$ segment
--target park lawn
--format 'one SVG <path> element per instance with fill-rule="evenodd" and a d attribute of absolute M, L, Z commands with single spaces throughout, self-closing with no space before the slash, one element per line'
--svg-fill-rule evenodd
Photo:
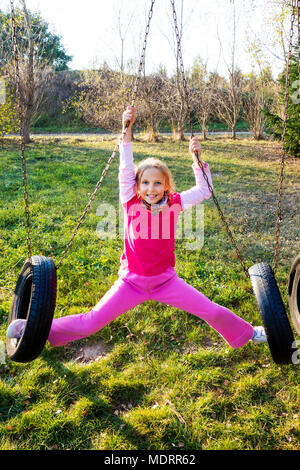
<path fill-rule="evenodd" d="M 0 448 L 20 450 L 77 449 L 151 450 L 276 449 L 299 449 L 299 365 L 274 365 L 267 345 L 249 344 L 234 351 L 206 323 L 187 313 L 165 305 L 149 301 L 124 314 L 95 335 L 64 347 L 54 348 L 47 345 L 39 358 L 28 364 L 14 363 L 7 358 L 0 368 Z M 114 147 L 113 137 L 54 137 L 35 138 L 27 149 L 27 165 L 29 185 L 33 253 L 59 259 Z M 273 142 L 242 139 L 213 138 L 203 143 L 203 159 L 210 164 L 216 194 L 248 266 L 260 261 L 273 262 L 280 146 Z M 100 219 L 98 209 L 104 201 L 118 210 L 118 155 L 105 179 L 88 216 L 58 272 L 58 290 L 56 316 L 86 312 L 100 299 L 116 279 L 123 242 L 120 236 L 105 240 L 98 237 L 96 230 Z M 176 241 L 176 268 L 179 275 L 214 301 L 228 307 L 254 325 L 260 322 L 251 288 L 221 222 L 212 199 L 204 203 L 204 244 L 201 249 L 190 250 L 185 239 Z M 5 139 L 0 148 L 0 254 L 0 342 L 2 357 L 8 314 L 16 280 L 27 255 L 21 164 L 16 139 Z M 299 190 L 300 162 L 288 156 L 286 161 L 282 208 L 283 214 L 277 279 L 286 307 L 288 275 L 291 263 L 299 251 Z M 195 184 L 187 142 L 175 143 L 165 138 L 159 143 L 134 142 L 135 161 L 152 155 L 163 159 L 173 172 L 179 192 Z"/>

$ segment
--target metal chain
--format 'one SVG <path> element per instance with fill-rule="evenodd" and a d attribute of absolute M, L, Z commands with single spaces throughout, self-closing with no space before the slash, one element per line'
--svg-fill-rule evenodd
<path fill-rule="evenodd" d="M 14 0 L 10 0 L 11 14 L 11 19 L 12 37 L 14 57 L 15 71 L 16 89 L 18 101 L 18 109 L 20 128 L 20 140 L 21 156 L 23 177 L 24 195 L 26 221 L 27 239 L 27 243 L 28 257 L 32 256 L 31 240 L 30 223 L 30 214 L 29 203 L 28 186 L 26 165 L 25 150 L 24 127 L 24 118 L 22 105 L 21 86 L 20 76 L 19 69 L 19 61 L 17 44 L 16 31 L 16 25 L 14 7 Z"/>
<path fill-rule="evenodd" d="M 95 198 L 104 178 L 108 171 L 112 163 L 119 148 L 120 142 L 123 140 L 128 128 L 128 124 L 126 124 L 123 130 L 119 140 L 117 144 L 116 144 L 104 170 L 103 171 L 101 177 L 96 186 L 94 191 L 91 196 L 89 201 L 84 210 L 83 214 L 82 214 L 62 255 L 56 265 L 57 269 L 65 257 L 75 237 L 89 210 L 92 203 Z M 147 44 L 147 40 L 150 28 L 150 24 L 153 14 L 153 7 L 156 0 L 151 0 L 151 6 L 149 11 L 144 40 L 141 54 L 139 66 L 136 78 L 135 84 L 132 95 L 132 101 L 131 106 L 134 106 L 140 82 L 141 74 L 145 59 L 145 53 Z"/>
<path fill-rule="evenodd" d="M 65 257 L 75 237 L 89 210 L 92 203 L 95 198 L 98 191 L 107 172 L 108 171 L 117 151 L 118 147 L 119 144 L 117 144 L 114 149 L 112 154 L 108 161 L 106 166 L 102 173 L 101 177 L 96 186 L 94 191 L 91 196 L 89 201 L 85 208 L 83 213 L 80 218 L 75 229 L 74 230 L 70 239 L 61 257 L 57 263 L 56 266 L 56 270 L 60 264 Z M 126 131 L 125 129 L 123 133 L 125 135 Z"/>
<path fill-rule="evenodd" d="M 156 0 L 151 0 L 151 6 L 148 15 L 148 19 L 146 27 L 145 34 L 140 60 L 138 71 L 136 77 L 135 86 L 133 90 L 132 97 L 132 101 L 131 106 L 134 106 L 136 97 L 140 82 L 142 70 L 145 60 L 145 54 L 147 43 L 148 36 L 150 28 L 150 24 L 153 14 L 153 9 L 155 1 Z"/>
<path fill-rule="evenodd" d="M 189 94 L 184 68 L 181 46 L 181 42 L 179 32 L 177 21 L 177 17 L 174 0 L 170 0 L 172 6 L 174 23 L 176 37 L 177 43 L 177 48 L 183 85 L 187 110 L 188 117 L 191 136 L 192 137 L 194 136 L 193 131 L 191 115 L 191 111 L 189 98 Z M 215 195 L 212 187 L 204 170 L 203 164 L 199 157 L 198 152 L 196 152 L 196 157 L 199 165 L 202 170 L 203 175 L 218 211 L 221 218 L 225 226 L 228 235 L 235 249 L 237 255 L 242 266 L 246 276 L 250 277 L 247 267 L 244 261 L 240 251 L 230 229 L 222 210 L 217 199 Z"/>
<path fill-rule="evenodd" d="M 296 0 L 292 0 L 292 8 L 291 21 L 289 41 L 289 48 L 286 67 L 285 99 L 283 122 L 283 131 L 281 140 L 282 144 L 281 166 L 278 191 L 277 213 L 277 217 L 275 233 L 275 244 L 273 266 L 273 270 L 276 274 L 277 267 L 279 246 L 280 230 L 280 226 L 282 219 L 281 205 L 282 199 L 282 190 L 284 173 L 285 155 L 286 131 L 288 116 L 288 101 L 289 97 L 290 77 L 290 69 L 292 52 L 294 23 L 295 19 Z M 298 19 L 299 22 L 299 16 Z M 299 23 L 298 26 L 299 29 Z"/>
<path fill-rule="evenodd" d="M 183 57 L 181 47 L 181 42 L 180 35 L 178 27 L 177 15 L 174 0 L 170 0 L 171 2 L 173 15 L 174 25 L 177 43 L 177 49 L 179 61 L 180 70 L 181 74 L 183 87 L 185 95 L 185 100 L 187 109 L 187 113 L 191 135 L 192 138 L 194 136 L 191 115 L 191 110 L 190 106 L 189 93 L 186 79 L 185 74 L 183 59 Z"/>

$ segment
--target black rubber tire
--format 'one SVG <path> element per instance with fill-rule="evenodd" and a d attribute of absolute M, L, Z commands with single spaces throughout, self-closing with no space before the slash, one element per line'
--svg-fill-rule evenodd
<path fill-rule="evenodd" d="M 268 343 L 272 357 L 275 363 L 280 364 L 292 364 L 292 360 L 294 337 L 276 281 L 272 268 L 266 263 L 258 263 L 250 268 L 249 272 L 254 294 L 258 308 L 267 337 Z"/>
<path fill-rule="evenodd" d="M 7 339 L 6 344 L 7 354 L 10 359 L 16 362 L 29 362 L 37 358 L 43 350 L 49 334 L 54 314 L 56 302 L 57 282 L 56 269 L 52 260 L 43 256 L 31 256 L 25 263 L 19 276 L 15 290 L 8 320 L 8 325 L 15 319 L 22 318 L 27 320 L 26 326 L 23 334 L 20 339 Z"/>
<path fill-rule="evenodd" d="M 291 267 L 289 278 L 288 290 L 289 306 L 291 318 L 294 327 L 298 335 L 300 336 L 300 253 L 295 259 Z"/>

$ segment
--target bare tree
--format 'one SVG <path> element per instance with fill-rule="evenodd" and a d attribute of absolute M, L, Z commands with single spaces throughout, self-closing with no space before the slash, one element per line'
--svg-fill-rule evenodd
<path fill-rule="evenodd" d="M 78 116 L 90 125 L 104 128 L 113 131 L 120 131 L 120 120 L 124 107 L 128 105 L 132 83 L 131 77 L 125 74 L 122 76 L 120 72 L 115 72 L 106 65 L 97 71 L 93 70 L 88 70 L 81 73 L 81 79 L 76 83 L 77 91 L 67 102 L 65 108 L 69 107 L 75 110 Z"/>
<path fill-rule="evenodd" d="M 274 105 L 275 99 L 278 94 L 278 84 L 276 84 L 272 78 L 269 67 L 261 72 L 258 76 L 253 73 L 246 77 L 244 87 L 244 94 L 243 113 L 255 140 L 259 140 L 264 138 L 264 130 L 265 118 L 262 109 L 269 109 Z"/>
<path fill-rule="evenodd" d="M 167 108 L 167 104 L 169 100 L 169 96 L 167 92 L 166 83 L 166 77 L 160 72 L 158 73 L 154 73 L 147 76 L 144 76 L 139 95 L 139 114 L 141 122 L 146 126 L 148 134 L 148 139 L 151 141 L 159 141 L 159 126 L 162 121 L 168 117 Z"/>
<path fill-rule="evenodd" d="M 111 24 L 108 24 L 100 43 L 105 45 L 108 49 L 113 60 L 108 62 L 109 67 L 113 68 L 121 72 L 122 77 L 125 72 L 125 70 L 128 60 L 129 62 L 133 59 L 128 57 L 128 32 L 129 34 L 134 18 L 135 20 L 135 30 L 138 24 L 138 23 L 135 17 L 136 11 L 136 5 L 130 0 L 117 1 L 112 3 L 112 8 L 115 13 L 113 16 L 113 20 Z M 120 46 L 118 47 L 113 47 L 116 38 L 118 38 Z M 126 59 L 126 54 L 128 58 Z"/>
<path fill-rule="evenodd" d="M 47 65 L 42 65 L 34 56 L 35 43 L 38 42 L 38 38 L 33 37 L 31 16 L 27 9 L 25 0 L 21 0 L 23 11 L 25 25 L 28 38 L 28 48 L 26 56 L 19 58 L 19 70 L 21 109 L 22 109 L 24 132 L 23 138 L 25 143 L 30 142 L 30 129 L 32 121 L 38 112 L 43 96 L 46 85 L 52 77 L 52 68 Z M 7 67 L 8 74 L 11 82 L 15 84 L 16 79 L 12 65 Z"/>
<path fill-rule="evenodd" d="M 80 72 L 72 70 L 65 70 L 54 73 L 53 77 L 45 89 L 43 99 L 39 109 L 39 113 L 34 119 L 34 121 L 46 115 L 51 119 L 57 120 L 56 119 L 62 116 L 62 111 L 65 116 L 64 119 L 68 122 L 68 115 L 63 112 L 66 102 L 73 97 L 77 90 L 78 89 L 77 84 L 81 77 Z"/>
<path fill-rule="evenodd" d="M 190 78 L 191 87 L 192 86 L 190 95 L 191 97 L 191 104 L 196 117 L 202 128 L 202 136 L 203 140 L 207 140 L 208 124 L 208 120 L 212 117 L 212 113 L 214 104 L 214 94 L 218 83 L 221 79 L 217 73 L 209 73 L 206 66 L 199 57 L 195 59 Z"/>
<path fill-rule="evenodd" d="M 174 140 L 184 140 L 184 119 L 186 114 L 184 98 L 184 92 L 180 82 L 178 82 L 179 78 L 178 75 L 173 75 L 170 79 L 165 72 L 160 72 L 161 77 L 164 82 L 165 95 L 169 98 L 165 102 L 164 106 L 164 110 L 167 120 L 171 126 L 172 135 Z"/>
<path fill-rule="evenodd" d="M 219 118 L 224 122 L 225 122 L 229 129 L 231 129 L 231 137 L 236 140 L 236 128 L 237 122 L 240 116 L 242 108 L 242 100 L 243 96 L 242 92 L 243 88 L 243 77 L 240 71 L 236 71 L 230 75 L 229 81 L 224 83 L 220 83 L 216 90 L 215 94 L 214 99 L 215 108 Z"/>
<path fill-rule="evenodd" d="M 231 57 L 230 63 L 227 63 L 225 58 L 221 40 L 218 33 L 219 41 L 229 76 L 227 85 L 225 87 L 219 88 L 216 94 L 215 99 L 216 106 L 220 119 L 224 121 L 231 130 L 233 139 L 236 139 L 236 126 L 240 113 L 242 105 L 242 88 L 243 80 L 241 72 L 237 68 L 235 63 L 236 47 L 237 17 L 236 19 L 236 7 L 235 0 L 231 0 L 232 8 L 232 34 Z"/>
<path fill-rule="evenodd" d="M 182 83 L 177 41 L 175 31 L 174 19 L 171 11 L 169 9 L 169 23 L 171 26 L 171 31 L 169 32 L 164 28 L 160 28 L 162 34 L 166 39 L 174 56 L 175 62 L 175 68 L 176 72 L 169 82 L 168 84 L 170 93 L 172 97 L 169 104 L 170 115 L 170 119 L 174 138 L 180 140 L 184 140 L 184 121 L 186 117 L 185 94 Z M 180 6 L 176 8 L 177 14 L 177 23 L 180 43 L 182 48 L 184 34 L 191 20 L 197 0 L 188 11 L 184 4 L 184 0 L 179 0 Z"/>
<path fill-rule="evenodd" d="M 134 10 L 130 13 L 127 16 L 125 23 L 122 17 L 122 10 L 120 6 L 118 13 L 117 24 L 117 30 L 121 45 L 121 50 L 120 57 L 119 61 L 117 58 L 117 60 L 121 74 L 123 77 L 124 69 L 124 49 L 126 37 L 131 23 L 134 15 Z"/>

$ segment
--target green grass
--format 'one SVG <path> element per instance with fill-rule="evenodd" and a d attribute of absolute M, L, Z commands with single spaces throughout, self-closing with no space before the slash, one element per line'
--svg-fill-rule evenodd
<path fill-rule="evenodd" d="M 248 344 L 239 350 L 232 350 L 213 329 L 197 318 L 169 306 L 149 301 L 126 313 L 93 336 L 60 348 L 46 347 L 39 358 L 26 365 L 8 360 L 0 366 L 0 449 L 79 449 L 150 450 L 275 449 L 299 449 L 299 369 L 296 365 L 279 366 L 273 363 L 267 345 Z M 33 253 L 59 259 L 114 147 L 114 141 L 100 137 L 86 138 L 35 137 L 26 151 L 31 213 Z M 262 260 L 272 264 L 280 151 L 277 143 L 215 138 L 203 143 L 203 159 L 209 162 L 213 176 L 215 192 L 249 266 Z M 87 311 L 100 299 L 116 279 L 123 239 L 101 240 L 97 237 L 97 208 L 103 201 L 118 206 L 117 157 L 110 169 L 87 218 L 58 272 L 57 317 Z M 205 202 L 205 243 L 200 251 L 187 251 L 185 240 L 178 240 L 176 247 L 176 267 L 179 275 L 214 301 L 226 306 L 253 324 L 260 323 L 250 285 L 223 228 L 212 200 Z M 5 139 L 0 148 L 0 254 L 0 340 L 3 345 L 11 300 L 16 281 L 27 254 L 21 165 L 17 140 Z M 288 157 L 286 162 L 282 209 L 284 214 L 281 229 L 281 240 L 277 279 L 286 307 L 289 267 L 299 250 L 299 188 L 300 162 Z M 134 147 L 136 161 L 152 154 L 165 160 L 173 172 L 179 192 L 189 188 L 194 182 L 187 142 L 180 143 L 166 139 L 156 144 L 136 141 Z M 93 360 L 85 353 L 99 347 L 102 353 Z"/>
<path fill-rule="evenodd" d="M 47 133 L 52 134 L 77 133 L 98 134 L 108 133 L 108 131 L 102 128 L 88 127 L 77 120 L 69 121 L 68 120 L 54 121 L 49 119 L 41 125 L 41 122 L 39 121 L 33 126 L 31 130 L 33 135 L 36 134 L 43 134 Z M 223 131 L 231 132 L 231 128 L 229 130 L 225 123 L 219 122 L 208 122 L 208 130 L 214 132 L 225 132 Z M 244 121 L 238 121 L 237 124 L 236 129 L 238 132 L 249 131 L 249 125 Z M 160 127 L 160 132 L 171 132 L 171 127 L 167 124 Z M 194 131 L 195 132 L 201 133 L 201 126 L 195 124 Z M 146 133 L 146 128 L 142 131 Z"/>

